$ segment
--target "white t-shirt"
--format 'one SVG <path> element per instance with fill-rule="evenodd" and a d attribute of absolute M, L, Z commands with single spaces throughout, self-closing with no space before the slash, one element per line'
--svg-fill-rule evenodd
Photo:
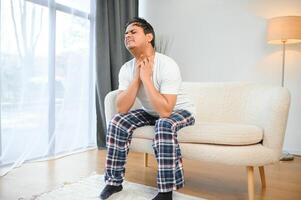
<path fill-rule="evenodd" d="M 195 108 L 190 99 L 188 95 L 183 92 L 181 74 L 178 66 L 176 62 L 171 58 L 167 56 L 157 52 L 156 51 L 154 59 L 153 74 L 152 78 L 155 88 L 162 94 L 177 94 L 177 99 L 176 104 L 173 110 L 184 109 L 190 112 L 195 116 Z M 135 69 L 135 58 L 123 64 L 120 70 L 119 75 L 119 90 L 126 90 L 132 81 L 134 77 Z M 137 97 L 141 103 L 145 111 L 154 116 L 159 116 L 151 104 L 151 103 L 146 94 L 143 84 L 141 84 L 138 92 Z"/>

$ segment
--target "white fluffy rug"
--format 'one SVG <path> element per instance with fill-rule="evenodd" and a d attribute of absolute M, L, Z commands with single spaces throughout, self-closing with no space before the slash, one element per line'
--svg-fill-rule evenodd
<path fill-rule="evenodd" d="M 103 175 L 95 174 L 74 183 L 66 184 L 51 191 L 33 197 L 30 199 L 39 200 L 99 200 L 98 196 L 101 190 L 105 186 Z M 134 183 L 126 181 L 123 184 L 123 189 L 121 192 L 113 194 L 108 200 L 149 200 L 153 198 L 157 194 L 157 190 L 156 188 Z M 182 194 L 178 192 L 173 192 L 173 200 L 203 200 L 203 199 L 187 195 Z"/>

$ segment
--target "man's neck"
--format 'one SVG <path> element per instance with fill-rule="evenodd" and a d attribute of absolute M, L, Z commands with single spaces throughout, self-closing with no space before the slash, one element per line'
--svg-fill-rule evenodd
<path fill-rule="evenodd" d="M 152 47 L 148 47 L 150 48 L 140 49 L 132 50 L 131 52 L 133 56 L 137 59 L 141 59 L 141 55 L 142 55 L 144 59 L 146 57 L 150 57 L 154 56 L 155 52 L 155 49 Z"/>

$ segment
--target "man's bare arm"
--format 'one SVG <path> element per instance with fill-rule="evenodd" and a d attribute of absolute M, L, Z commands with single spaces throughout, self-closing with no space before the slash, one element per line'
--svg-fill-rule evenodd
<path fill-rule="evenodd" d="M 129 86 L 127 90 L 124 90 L 122 91 L 118 94 L 116 102 L 117 110 L 118 113 L 127 113 L 133 105 L 135 101 L 139 88 L 141 80 L 134 79 Z"/>
<path fill-rule="evenodd" d="M 120 113 L 127 113 L 133 105 L 135 101 L 139 88 L 141 83 L 140 74 L 140 68 L 142 60 L 142 59 L 141 60 L 137 60 L 135 64 L 135 71 L 134 78 L 131 83 L 127 89 L 122 91 L 118 94 L 116 102 L 117 112 Z M 144 56 L 142 55 L 141 55 L 141 58 Z"/>
<path fill-rule="evenodd" d="M 146 90 L 147 95 L 150 100 L 151 104 L 153 105 L 155 109 L 158 113 L 161 118 L 165 118 L 170 116 L 176 103 L 177 95 L 169 94 L 162 94 L 157 91 L 152 82 L 148 81 L 150 82 L 144 82 Z"/>

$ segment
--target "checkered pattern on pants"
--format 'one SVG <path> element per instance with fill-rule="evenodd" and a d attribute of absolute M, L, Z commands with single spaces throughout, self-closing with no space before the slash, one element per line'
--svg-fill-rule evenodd
<path fill-rule="evenodd" d="M 129 146 L 131 142 L 133 132 L 136 128 L 149 125 L 155 125 L 155 136 L 153 140 L 153 148 L 158 164 L 157 184 L 159 192 L 166 192 L 178 189 L 184 186 L 184 178 L 182 161 L 180 148 L 177 139 L 177 131 L 184 127 L 194 124 L 195 120 L 191 113 L 185 110 L 176 110 L 167 118 L 160 118 L 152 116 L 142 109 L 137 109 L 124 114 L 116 114 L 110 122 L 108 128 L 106 140 L 107 144 L 107 154 L 106 163 L 105 182 L 109 185 L 121 185 L 124 179 L 126 158 L 129 151 Z"/>

